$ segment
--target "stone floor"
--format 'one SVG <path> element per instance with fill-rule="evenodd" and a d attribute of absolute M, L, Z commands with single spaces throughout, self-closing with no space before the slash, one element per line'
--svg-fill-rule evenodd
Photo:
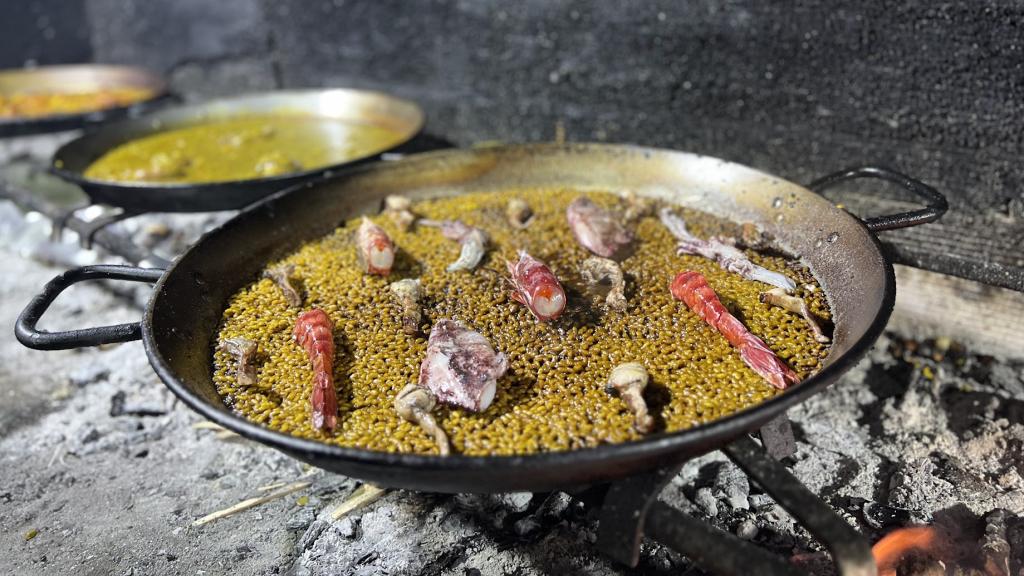
<path fill-rule="evenodd" d="M 12 233 L 0 234 L 0 258 L 6 265 L 0 280 L 0 326 L 7 326 L 0 349 L 0 572 L 15 574 L 423 574 L 427 575 L 642 574 L 701 574 L 687 560 L 656 545 L 646 543 L 639 567 L 632 570 L 611 563 L 594 550 L 595 524 L 586 508 L 562 495 L 513 494 L 493 496 L 424 494 L 396 491 L 336 522 L 328 514 L 360 485 L 356 480 L 305 469 L 304 465 L 257 444 L 195 426 L 201 420 L 166 391 L 149 367 L 139 343 L 64 352 L 36 352 L 17 345 L 9 329 L 21 307 L 58 270 L 23 256 Z M 792 472 L 872 539 L 894 527 L 922 521 L 974 527 L 992 510 L 1008 509 L 1017 539 L 1024 530 L 1024 379 L 1020 364 L 964 350 L 941 334 L 915 335 L 913 340 L 890 333 L 837 385 L 792 412 L 799 446 Z M 794 521 L 717 452 L 689 463 L 662 494 L 666 502 L 785 555 L 817 550 Z M 137 299 L 85 284 L 62 296 L 42 325 L 55 329 L 131 320 L 139 316 Z M 195 519 L 262 493 L 259 488 L 305 476 L 313 483 L 308 489 L 201 527 L 190 526 Z M 1019 569 L 1022 549 L 1013 552 Z"/>

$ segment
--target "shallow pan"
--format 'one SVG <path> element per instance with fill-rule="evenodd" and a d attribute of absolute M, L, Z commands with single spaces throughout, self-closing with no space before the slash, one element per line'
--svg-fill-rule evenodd
<path fill-rule="evenodd" d="M 946 200 L 929 186 L 884 168 L 859 168 L 840 172 L 806 187 L 733 163 L 688 153 L 631 146 L 539 144 L 486 149 L 441 151 L 358 167 L 326 180 L 305 184 L 263 201 L 202 238 L 166 271 L 118 266 L 91 266 L 70 271 L 51 281 L 18 318 L 16 337 L 27 346 L 39 349 L 60 349 L 142 339 L 152 366 L 167 386 L 191 408 L 222 426 L 322 468 L 389 486 L 444 492 L 539 491 L 585 485 L 641 473 L 715 449 L 757 428 L 833 382 L 865 353 L 884 329 L 895 299 L 893 268 L 872 232 L 931 221 L 946 211 Z M 582 190 L 632 190 L 738 221 L 755 223 L 809 265 L 828 297 L 835 325 L 834 342 L 822 370 L 784 393 L 754 407 L 710 423 L 633 442 L 572 451 L 512 457 L 436 456 L 386 453 L 339 447 L 275 432 L 232 413 L 219 396 L 212 381 L 212 352 L 223 310 L 232 294 L 256 277 L 268 262 L 332 230 L 341 222 L 359 214 L 379 211 L 383 197 L 397 192 L 418 198 L 542 186 L 569 186 Z M 149 282 L 157 284 L 141 322 L 58 333 L 39 332 L 35 324 L 55 297 L 72 283 L 100 278 Z M 862 221 L 813 191 L 856 177 L 880 178 L 900 184 L 926 201 L 929 207 L 908 213 Z"/>
<path fill-rule="evenodd" d="M 236 209 L 244 207 L 280 190 L 374 158 L 407 142 L 419 133 L 424 123 L 424 114 L 417 104 L 380 93 L 348 89 L 310 89 L 260 93 L 165 109 L 147 116 L 110 124 L 82 136 L 58 149 L 52 160 L 52 172 L 70 182 L 77 184 L 94 202 L 123 208 L 132 212 L 186 212 Z M 212 121 L 254 114 L 281 112 L 300 113 L 332 120 L 340 120 L 385 127 L 401 135 L 395 144 L 387 148 L 373 150 L 344 162 L 270 177 L 208 183 L 163 183 L 102 181 L 86 177 L 84 173 L 89 166 L 107 152 L 124 143 L 163 131 L 202 124 Z"/>
<path fill-rule="evenodd" d="M 144 88 L 152 91 L 152 95 L 130 105 L 112 107 L 78 113 L 27 117 L 0 118 L 0 138 L 54 132 L 92 127 L 110 121 L 138 115 L 154 109 L 169 99 L 165 79 L 142 68 L 108 65 L 86 64 L 77 65 L 46 66 L 37 68 L 4 70 L 0 71 L 0 95 L 25 92 L 72 92 L 124 88 Z"/>

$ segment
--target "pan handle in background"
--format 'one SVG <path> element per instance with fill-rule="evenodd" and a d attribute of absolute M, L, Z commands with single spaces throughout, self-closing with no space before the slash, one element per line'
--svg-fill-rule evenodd
<path fill-rule="evenodd" d="M 949 209 L 947 199 L 934 188 L 920 181 L 889 168 L 868 165 L 845 169 L 815 180 L 806 187 L 819 193 L 842 182 L 862 178 L 881 179 L 895 184 L 921 198 L 925 203 L 925 208 L 889 215 L 868 218 L 863 220 L 866 227 L 873 232 L 910 227 L 935 221 Z"/>
<path fill-rule="evenodd" d="M 76 283 L 89 280 L 121 280 L 154 283 L 163 275 L 164 270 L 120 265 L 95 265 L 76 268 L 63 273 L 47 283 L 42 292 L 30 302 L 18 317 L 15 327 L 15 334 L 19 342 L 27 347 L 40 350 L 52 350 L 67 349 L 138 340 L 142 337 L 141 322 L 130 323 L 57 332 L 48 332 L 37 329 L 37 323 L 55 299 L 66 289 Z"/>

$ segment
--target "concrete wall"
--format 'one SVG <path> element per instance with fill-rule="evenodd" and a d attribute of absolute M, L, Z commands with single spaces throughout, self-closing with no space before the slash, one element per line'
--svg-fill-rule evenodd
<path fill-rule="evenodd" d="M 877 1 L 852 4 L 834 1 L 785 7 L 765 2 L 602 2 L 473 0 L 324 2 L 249 0 L 150 2 L 139 0 L 52 0 L 32 5 L 46 8 L 57 32 L 52 42 L 26 41 L 23 54 L 0 53 L 5 65 L 77 59 L 142 64 L 168 73 L 177 87 L 193 97 L 283 86 L 353 86 L 386 90 L 420 101 L 430 116 L 429 130 L 461 144 L 482 140 L 526 141 L 553 138 L 555 122 L 563 122 L 569 139 L 635 142 L 698 151 L 747 163 L 804 182 L 840 167 L 872 161 L 897 166 L 936 185 L 951 197 L 954 209 L 939 227 L 885 234 L 898 259 L 1024 290 L 1024 164 L 1024 4 L 975 2 L 967 6 L 910 1 L 894 8 Z M 880 211 L 898 204 L 860 201 L 879 188 L 861 186 L 840 197 L 858 209 Z M 33 32 L 39 14 L 25 9 L 22 24 L 0 23 L 0 38 L 5 26 Z M 73 49 L 62 46 L 62 30 Z"/>

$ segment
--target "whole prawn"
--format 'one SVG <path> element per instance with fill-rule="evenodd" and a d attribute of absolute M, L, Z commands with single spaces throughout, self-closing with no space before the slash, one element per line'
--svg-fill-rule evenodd
<path fill-rule="evenodd" d="M 312 424 L 314 428 L 331 432 L 336 428 L 338 407 L 333 378 L 333 364 L 334 354 L 333 325 L 325 312 L 319 309 L 313 309 L 300 315 L 295 324 L 293 335 L 297 343 L 304 348 L 311 360 L 314 373 L 314 386 L 311 394 Z"/>
<path fill-rule="evenodd" d="M 760 338 L 753 334 L 725 308 L 702 274 L 691 270 L 679 273 L 672 282 L 670 289 L 673 297 L 684 302 L 690 309 L 724 336 L 732 345 L 738 349 L 744 362 L 752 369 L 775 387 L 783 390 L 799 381 L 798 376 L 775 355 Z"/>

